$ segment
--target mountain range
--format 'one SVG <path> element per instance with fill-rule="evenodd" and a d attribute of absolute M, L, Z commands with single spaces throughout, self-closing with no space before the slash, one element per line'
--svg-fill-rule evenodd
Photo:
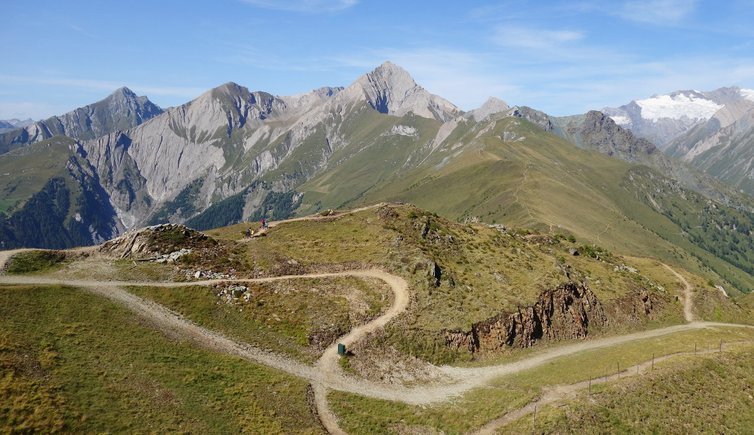
<path fill-rule="evenodd" d="M 706 172 L 749 194 L 754 195 L 754 112 L 754 90 L 729 87 L 709 92 L 689 91 L 679 91 L 664 95 L 656 95 L 646 99 L 636 100 L 618 108 L 607 108 L 603 109 L 617 124 L 654 143 L 664 152 Z"/>
<path fill-rule="evenodd" d="M 729 287 L 746 291 L 754 288 L 753 198 L 747 194 L 746 162 L 738 166 L 723 163 L 752 153 L 749 91 L 729 87 L 709 93 L 682 92 L 635 101 L 623 107 L 567 117 L 553 117 L 529 107 L 513 106 L 493 97 L 479 108 L 466 112 L 423 88 L 402 68 L 388 61 L 345 87 L 325 87 L 297 96 L 279 96 L 230 83 L 211 89 L 188 103 L 164 110 L 125 88 L 92 105 L 0 134 L 0 236 L 4 247 L 28 246 L 60 248 L 99 242 L 130 229 L 163 222 L 180 222 L 199 229 L 264 218 L 273 219 L 382 201 L 407 201 L 454 219 L 538 228 L 556 234 L 565 234 L 629 254 L 676 256 L 691 270 L 712 270 Z"/>
<path fill-rule="evenodd" d="M 29 119 L 23 120 L 14 118 L 12 119 L 4 120 L 0 120 L 0 133 L 19 128 L 22 128 L 34 123 L 33 119 L 27 118 Z"/>

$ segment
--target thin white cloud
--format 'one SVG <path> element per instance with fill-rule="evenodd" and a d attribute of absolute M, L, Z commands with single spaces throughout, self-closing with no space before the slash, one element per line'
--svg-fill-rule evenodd
<path fill-rule="evenodd" d="M 332 12 L 347 9 L 356 5 L 359 0 L 241 0 L 242 2 L 267 9 L 296 12 Z"/>
<path fill-rule="evenodd" d="M 42 85 L 69 87 L 92 90 L 96 90 L 113 91 L 125 85 L 121 83 L 111 81 L 46 77 L 20 76 L 0 75 L 0 81 L 11 83 Z M 152 85 L 134 84 L 127 86 L 137 93 L 145 93 L 149 96 L 150 95 L 193 98 L 207 89 L 196 87 L 156 86 Z"/>
<path fill-rule="evenodd" d="M 25 101 L 0 101 L 0 119 L 25 119 L 30 118 L 36 120 L 44 119 L 56 113 L 63 113 L 71 109 L 66 107 L 46 103 Z"/>
<path fill-rule="evenodd" d="M 633 21 L 657 25 L 676 25 L 682 22 L 696 10 L 698 0 L 630 0 L 623 3 L 620 7 L 613 9 L 620 17 Z"/>
<path fill-rule="evenodd" d="M 86 29 L 78 25 L 74 24 L 68 24 L 68 28 L 86 37 L 91 39 L 95 39 L 98 38 L 96 35 L 90 32 Z"/>
<path fill-rule="evenodd" d="M 516 47 L 530 49 L 549 49 L 558 48 L 567 44 L 583 40 L 585 36 L 583 32 L 571 30 L 547 30 L 543 29 L 526 27 L 518 25 L 511 26 L 507 25 L 502 25 L 497 28 L 492 39 L 497 45 L 508 47 Z"/>

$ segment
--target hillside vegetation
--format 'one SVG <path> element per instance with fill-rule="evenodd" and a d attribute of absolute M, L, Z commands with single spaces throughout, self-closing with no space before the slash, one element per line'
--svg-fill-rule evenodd
<path fill-rule="evenodd" d="M 446 379 L 436 364 L 455 364 L 467 369 L 526 360 L 563 345 L 686 323 L 683 303 L 689 291 L 694 318 L 754 323 L 751 297 L 726 297 L 707 276 L 664 264 L 660 259 L 623 256 L 570 234 L 479 223 L 459 223 L 408 204 L 379 204 L 352 212 L 327 211 L 309 218 L 276 223 L 263 232 L 257 223 L 245 223 L 200 233 L 178 225 L 162 225 L 129 234 L 89 251 L 30 251 L 11 256 L 6 272 L 10 278 L 70 280 L 94 287 L 91 280 L 129 280 L 128 292 L 163 307 L 198 328 L 187 334 L 135 315 L 99 296 L 118 288 L 85 290 L 58 286 L 3 285 L 0 291 L 0 360 L 6 374 L 0 382 L 0 392 L 14 399 L 0 405 L 0 420 L 14 430 L 58 431 L 321 432 L 308 381 L 217 352 L 218 348 L 193 336 L 202 327 L 248 346 L 272 352 L 294 363 L 318 367 L 323 351 L 349 332 L 384 312 L 394 302 L 384 283 L 358 277 L 293 278 L 272 282 L 239 282 L 243 279 L 377 268 L 403 278 L 408 282 L 409 307 L 388 323 L 349 346 L 348 355 L 335 361 L 349 377 L 396 387 L 429 385 Z M 468 391 L 456 401 L 423 407 L 335 392 L 328 397 L 342 427 L 353 432 L 401 432 L 433 428 L 455 433 L 471 430 L 536 399 L 545 389 L 560 382 L 579 382 L 660 355 L 726 342 L 752 339 L 749 329 L 717 327 L 676 333 L 571 354 Z M 165 282 L 182 282 L 174 287 L 162 287 Z"/>
<path fill-rule="evenodd" d="M 585 334 L 610 334 L 683 322 L 681 288 L 659 262 L 645 262 L 623 257 L 564 234 L 542 234 L 534 231 L 477 224 L 459 224 L 408 205 L 387 205 L 354 214 L 291 222 L 275 227 L 264 237 L 256 238 L 243 245 L 253 274 L 276 275 L 377 266 L 406 277 L 414 294 L 409 310 L 371 342 L 370 346 L 386 346 L 434 362 L 445 362 L 484 357 L 488 353 L 509 352 L 542 341 L 578 338 Z M 565 323 L 560 334 L 517 332 L 510 342 L 475 346 L 469 339 L 471 332 L 500 319 L 500 327 L 519 311 L 544 304 L 543 299 L 564 297 L 569 283 L 583 284 L 573 310 L 584 297 L 597 299 L 600 308 L 585 313 L 591 324 L 584 329 Z M 207 232 L 220 240 L 238 240 L 249 225 L 238 225 Z M 719 310 L 731 310 L 742 318 L 747 317 L 728 298 L 709 302 Z M 720 294 L 706 279 L 699 278 L 698 295 Z"/>
<path fill-rule="evenodd" d="M 741 349 L 701 358 L 688 357 L 680 361 L 670 361 L 657 366 L 655 370 L 641 377 L 617 383 L 593 387 L 591 394 L 582 393 L 575 399 L 559 406 L 539 410 L 536 418 L 529 416 L 501 429 L 499 433 L 524 432 L 551 433 L 572 433 L 576 427 L 580 433 L 629 432 L 643 432 L 675 434 L 716 432 L 735 433 L 748 433 L 754 424 L 754 414 L 752 410 L 754 377 L 750 365 L 754 352 L 749 346 Z"/>
<path fill-rule="evenodd" d="M 299 187 L 304 193 L 300 212 L 375 202 L 382 200 L 406 201 L 454 220 L 472 220 L 531 228 L 554 235 L 560 233 L 569 234 L 619 253 L 640 256 L 649 256 L 680 264 L 698 273 L 717 274 L 716 281 L 744 292 L 754 290 L 754 277 L 747 271 L 750 239 L 746 235 L 754 214 L 745 207 L 736 208 L 715 202 L 683 187 L 652 169 L 627 163 L 595 152 L 584 150 L 524 119 L 508 116 L 500 117 L 489 126 L 470 122 L 459 125 L 438 149 L 420 149 L 387 165 L 393 168 L 390 176 L 379 175 L 385 166 L 384 155 L 393 155 L 392 151 L 367 147 L 359 153 L 359 171 L 351 170 L 346 182 L 337 182 L 348 169 L 338 167 Z M 698 231 L 694 220 L 706 221 L 706 226 Z"/>
<path fill-rule="evenodd" d="M 211 433 L 246 432 L 321 432 L 318 424 L 307 403 L 307 383 L 257 365 L 195 347 L 191 344 L 167 337 L 120 306 L 74 289 L 57 287 L 18 287 L 0 288 L 0 372 L 0 430 L 23 432 L 161 432 L 170 431 Z"/>

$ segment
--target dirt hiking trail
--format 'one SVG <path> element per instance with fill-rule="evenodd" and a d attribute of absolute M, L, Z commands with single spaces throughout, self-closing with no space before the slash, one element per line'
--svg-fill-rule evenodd
<path fill-rule="evenodd" d="M 37 276 L 22 276 L 0 275 L 0 284 L 59 285 L 78 287 L 121 304 L 168 334 L 190 340 L 207 348 L 280 370 L 311 382 L 315 396 L 315 403 L 321 422 L 330 433 L 344 433 L 337 424 L 337 418 L 327 405 L 327 391 L 332 389 L 384 400 L 396 401 L 414 405 L 425 405 L 446 401 L 460 396 L 469 390 L 487 385 L 496 378 L 541 366 L 555 359 L 587 351 L 680 332 L 717 327 L 734 327 L 749 328 L 753 326 L 710 322 L 694 321 L 692 299 L 693 288 L 684 277 L 668 266 L 664 265 L 684 286 L 684 316 L 688 323 L 679 325 L 575 343 L 544 350 L 522 360 L 485 367 L 438 367 L 452 380 L 441 384 L 411 387 L 381 384 L 354 377 L 343 372 L 340 366 L 337 343 L 349 346 L 383 327 L 406 310 L 410 302 L 408 283 L 401 277 L 376 269 L 232 280 L 234 282 L 265 282 L 311 278 L 341 277 L 346 276 L 376 278 L 388 284 L 394 294 L 393 303 L 383 314 L 367 323 L 356 327 L 329 346 L 313 367 L 287 357 L 254 347 L 198 325 L 161 305 L 129 293 L 123 287 L 132 286 L 179 287 L 193 285 L 210 285 L 231 281 L 226 279 L 183 282 L 149 282 L 66 280 Z M 532 411 L 538 406 L 561 399 L 584 387 L 582 382 L 568 386 L 562 386 L 547 392 L 540 400 L 490 422 L 485 428 L 492 430 Z M 10 257 L 25 250 L 0 251 L 0 270 L 2 270 Z M 270 223 L 271 228 L 283 222 L 325 219 L 333 216 L 315 216 Z M 619 373 L 597 381 L 605 382 L 625 375 Z M 336 215 L 342 215 L 376 207 L 371 206 Z M 646 367 L 646 362 L 625 372 Z"/>

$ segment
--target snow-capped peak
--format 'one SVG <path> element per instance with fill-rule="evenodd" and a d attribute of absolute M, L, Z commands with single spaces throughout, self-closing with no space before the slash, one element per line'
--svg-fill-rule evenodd
<path fill-rule="evenodd" d="M 742 97 L 748 100 L 753 101 L 754 101 L 754 90 L 750 89 L 740 89 L 740 93 Z"/>
<path fill-rule="evenodd" d="M 685 118 L 691 120 L 709 120 L 717 111 L 723 107 L 706 98 L 700 93 L 692 91 L 687 91 L 666 95 L 659 95 L 649 98 L 640 100 L 636 100 L 636 104 L 641 108 L 641 117 L 648 120 L 655 121 L 665 118 L 675 119 L 679 120 Z M 620 124 L 617 119 L 616 123 Z"/>

